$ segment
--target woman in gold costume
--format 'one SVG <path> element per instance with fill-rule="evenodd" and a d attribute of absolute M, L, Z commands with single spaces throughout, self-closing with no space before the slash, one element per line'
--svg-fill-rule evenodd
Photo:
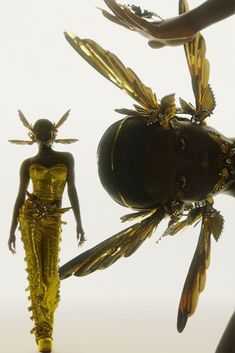
<path fill-rule="evenodd" d="M 20 183 L 19 190 L 14 209 L 8 244 L 10 252 L 15 253 L 15 233 L 18 222 L 19 222 L 26 257 L 29 287 L 27 288 L 30 292 L 31 305 L 29 309 L 32 313 L 32 319 L 35 325 L 31 332 L 35 334 L 36 341 L 40 352 L 51 352 L 54 317 L 54 313 L 59 301 L 59 290 L 58 261 L 61 233 L 61 215 L 65 212 L 72 208 L 77 225 L 77 238 L 80 245 L 85 240 L 81 221 L 78 198 L 74 180 L 74 161 L 73 157 L 70 153 L 54 151 L 51 146 L 53 142 L 69 143 L 77 141 L 73 139 L 56 140 L 57 129 L 68 118 L 69 110 L 60 120 L 56 125 L 45 119 L 37 120 L 33 127 L 28 122 L 21 112 L 19 112 L 20 118 L 23 123 L 29 130 L 30 141 L 10 140 L 10 142 L 21 144 L 31 144 L 35 142 L 38 144 L 38 153 L 34 156 L 25 160 L 22 164 L 20 170 Z M 63 191 L 67 182 L 69 200 L 72 207 L 66 208 L 61 208 Z M 33 191 L 30 194 L 27 189 L 31 179 Z"/>

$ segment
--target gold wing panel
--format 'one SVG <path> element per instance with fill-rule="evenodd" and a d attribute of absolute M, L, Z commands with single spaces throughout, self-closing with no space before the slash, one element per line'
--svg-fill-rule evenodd
<path fill-rule="evenodd" d="M 193 92 L 195 97 L 196 105 L 197 116 L 197 120 L 202 121 L 208 116 L 211 115 L 216 105 L 214 96 L 212 91 L 208 83 L 209 82 L 210 66 L 208 59 L 206 57 L 206 46 L 205 41 L 202 35 L 198 32 L 193 40 L 185 44 L 184 45 L 185 52 L 188 65 L 191 76 Z M 188 5 L 186 0 L 179 0 L 179 13 L 181 14 L 189 10 Z"/>
<path fill-rule="evenodd" d="M 195 312 L 200 294 L 203 290 L 205 286 L 206 278 L 206 270 L 209 266 L 210 261 L 210 257 L 211 241 L 210 237 L 211 233 L 207 218 L 205 218 L 202 223 L 201 230 L 198 242 L 193 259 L 188 272 L 182 293 L 179 306 L 177 322 L 177 328 L 179 332 L 182 332 L 187 322 L 188 317 L 189 317 Z"/>
<path fill-rule="evenodd" d="M 139 103 L 143 107 L 148 111 L 152 111 L 158 109 L 158 104 L 156 96 L 152 91 L 151 88 L 145 86 L 137 76 L 130 68 L 126 68 L 123 64 L 114 54 L 110 52 L 105 50 L 95 42 L 91 40 L 87 39 L 81 39 L 75 35 L 65 32 L 65 37 L 74 49 L 92 66 L 102 75 L 112 82 L 117 86 L 124 91 Z"/>
<path fill-rule="evenodd" d="M 127 228 L 78 256 L 67 263 L 60 268 L 60 278 L 64 279 L 72 275 L 79 276 L 87 275 L 97 270 L 106 268 L 110 266 L 120 258 L 123 256 L 127 257 L 133 254 L 147 238 L 151 236 L 154 231 L 165 215 L 165 209 L 161 208 L 154 211 L 151 215 L 140 222 L 133 225 Z M 130 216 L 132 219 L 133 215 Z"/>

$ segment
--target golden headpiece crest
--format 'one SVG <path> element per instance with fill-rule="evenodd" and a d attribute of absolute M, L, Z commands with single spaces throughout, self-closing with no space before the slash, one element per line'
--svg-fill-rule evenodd
<path fill-rule="evenodd" d="M 28 121 L 24 115 L 20 110 L 18 110 L 19 116 L 21 121 L 25 127 L 29 130 L 28 135 L 30 139 L 31 140 L 16 140 L 14 139 L 8 140 L 9 142 L 20 145 L 31 145 L 37 141 L 37 137 L 33 127 Z M 51 132 L 51 138 L 49 142 L 51 143 L 56 142 L 54 143 L 70 144 L 74 142 L 78 141 L 78 139 L 56 139 L 57 134 L 58 130 L 61 126 L 67 119 L 69 115 L 70 111 L 69 109 L 59 120 L 57 123 L 54 123 Z"/>

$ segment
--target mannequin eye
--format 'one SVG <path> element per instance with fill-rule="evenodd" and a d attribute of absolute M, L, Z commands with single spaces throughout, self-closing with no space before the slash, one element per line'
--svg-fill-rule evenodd
<path fill-rule="evenodd" d="M 177 150 L 180 151 L 185 151 L 186 145 L 186 144 L 185 140 L 182 136 L 178 138 L 176 144 Z"/>
<path fill-rule="evenodd" d="M 175 185 L 176 193 L 177 194 L 179 198 L 186 187 L 187 183 L 186 181 L 186 177 L 184 175 L 180 175 L 182 176 L 177 177 L 176 182 L 176 187 Z"/>

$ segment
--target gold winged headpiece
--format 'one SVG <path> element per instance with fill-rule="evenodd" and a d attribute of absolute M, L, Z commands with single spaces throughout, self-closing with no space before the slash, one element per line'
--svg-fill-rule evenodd
<path fill-rule="evenodd" d="M 9 142 L 20 145 L 31 145 L 37 141 L 36 134 L 33 127 L 28 121 L 21 111 L 20 110 L 18 111 L 20 119 L 23 124 L 29 131 L 28 135 L 30 138 L 30 140 L 8 140 Z M 60 127 L 67 119 L 69 115 L 70 111 L 69 109 L 59 120 L 57 123 L 54 123 L 52 129 L 51 134 L 51 138 L 49 142 L 51 143 L 56 142 L 54 143 L 70 144 L 74 142 L 78 141 L 78 139 L 56 139 L 57 134 Z"/>
<path fill-rule="evenodd" d="M 140 219 L 139 222 L 118 233 L 75 258 L 60 268 L 60 274 L 61 280 L 71 275 L 80 276 L 86 275 L 98 269 L 103 269 L 111 265 L 121 257 L 127 257 L 134 253 L 147 238 L 151 236 L 163 218 L 170 217 L 169 224 L 163 236 L 173 235 L 190 225 L 201 223 L 201 228 L 198 242 L 192 262 L 189 269 L 182 293 L 179 306 L 177 326 L 179 333 L 183 330 L 189 317 L 193 314 L 196 308 L 200 292 L 204 289 L 206 278 L 206 273 L 210 260 L 211 234 L 217 242 L 223 230 L 224 220 L 220 213 L 213 206 L 214 200 L 210 196 L 208 199 L 197 202 L 170 201 L 166 204 L 150 210 L 145 210 L 121 217 L 122 221 Z M 135 110 L 125 109 L 119 109 L 118 112 L 134 117 L 140 117 L 145 118 L 147 124 L 155 123 L 166 129 L 176 128 L 178 119 L 175 113 L 181 113 L 189 115 L 195 124 L 205 124 L 205 119 L 212 114 L 215 107 L 215 99 L 209 84 L 209 63 L 205 56 L 206 49 L 205 42 L 200 33 L 195 36 L 194 40 L 184 45 L 188 65 L 192 81 L 193 90 L 195 98 L 195 106 L 180 99 L 181 108 L 176 108 L 174 94 L 169 95 L 159 100 L 150 88 L 145 86 L 132 70 L 124 66 L 120 60 L 112 53 L 103 49 L 94 41 L 87 39 L 83 40 L 76 36 L 65 32 L 66 39 L 79 54 L 92 66 L 105 77 L 133 98 L 139 104 L 134 106 Z M 179 12 L 182 13 L 189 10 L 185 0 L 179 0 Z"/>

